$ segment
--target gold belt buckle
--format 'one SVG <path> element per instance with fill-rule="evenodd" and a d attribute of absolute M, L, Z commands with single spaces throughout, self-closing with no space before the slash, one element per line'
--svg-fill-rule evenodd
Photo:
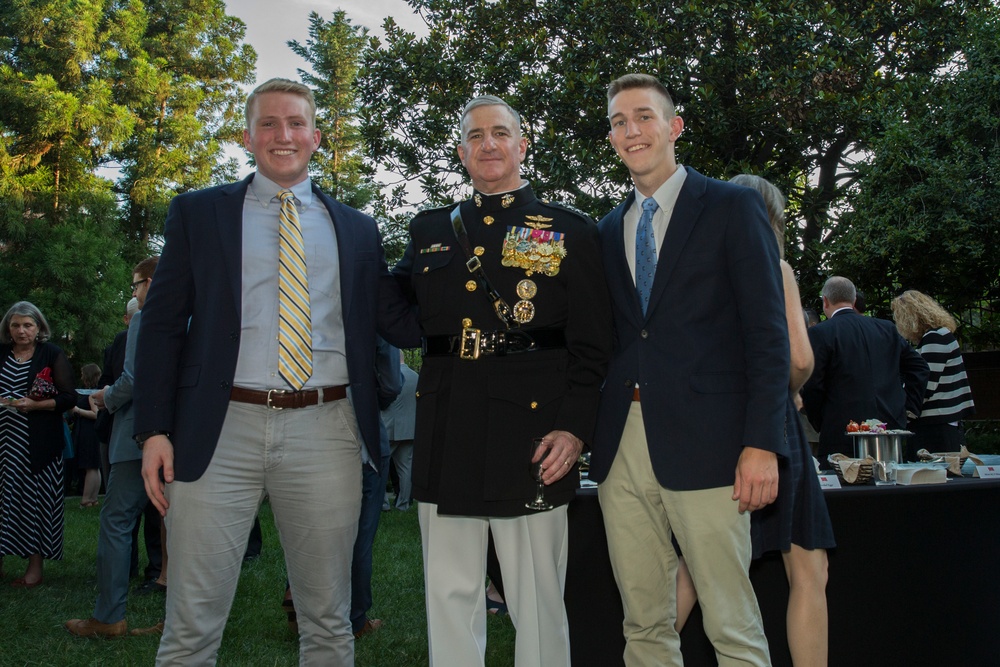
<path fill-rule="evenodd" d="M 480 357 L 481 330 L 465 327 L 461 333 L 461 338 L 459 354 L 460 358 L 464 360 L 476 360 Z"/>
<path fill-rule="evenodd" d="M 267 398 L 266 407 L 277 410 L 281 410 L 285 408 L 283 408 L 272 404 L 272 394 L 284 394 L 289 393 L 285 390 L 272 389 L 267 391 Z"/>

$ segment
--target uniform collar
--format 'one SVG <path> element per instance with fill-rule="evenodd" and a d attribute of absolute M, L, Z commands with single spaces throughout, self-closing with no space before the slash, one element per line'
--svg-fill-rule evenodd
<path fill-rule="evenodd" d="M 489 213 L 514 208 L 528 204 L 537 200 L 530 185 L 527 181 L 523 181 L 521 186 L 517 189 L 503 193 L 485 194 L 475 190 L 471 199 L 478 212 Z"/>

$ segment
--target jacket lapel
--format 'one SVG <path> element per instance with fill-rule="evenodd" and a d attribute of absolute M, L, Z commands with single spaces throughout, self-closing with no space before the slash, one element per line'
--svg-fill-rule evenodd
<path fill-rule="evenodd" d="M 652 313 L 656 304 L 664 292 L 685 245 L 698 221 L 704 206 L 702 199 L 708 179 L 686 166 L 687 176 L 679 194 L 673 210 L 659 255 L 647 313 Z"/>
<path fill-rule="evenodd" d="M 215 203 L 216 228 L 220 237 L 220 246 L 222 250 L 222 259 L 226 275 L 228 275 L 234 303 L 237 309 L 237 316 L 241 318 L 242 290 L 242 239 L 243 207 L 247 189 L 253 177 L 253 173 L 243 180 L 224 187 L 222 191 L 225 196 L 218 198 Z"/>
<path fill-rule="evenodd" d="M 333 223 L 337 243 L 341 291 L 342 310 L 345 323 L 351 306 L 351 295 L 353 294 L 354 258 L 355 241 L 353 228 L 349 221 L 340 213 L 338 204 L 313 184 L 312 187 L 313 193 L 326 207 Z"/>

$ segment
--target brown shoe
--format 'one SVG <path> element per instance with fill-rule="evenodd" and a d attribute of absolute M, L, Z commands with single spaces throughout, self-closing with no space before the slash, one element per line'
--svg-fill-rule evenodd
<path fill-rule="evenodd" d="M 359 639 L 366 635 L 376 632 L 383 626 L 383 621 L 379 619 L 367 619 L 363 627 L 358 631 L 354 633 L 355 639 Z"/>
<path fill-rule="evenodd" d="M 157 634 L 162 634 L 164 629 L 164 621 L 161 621 L 151 627 L 132 629 L 129 633 L 130 636 L 139 636 Z"/>
<path fill-rule="evenodd" d="M 64 624 L 67 630 L 72 634 L 79 637 L 102 637 L 107 638 L 120 637 L 126 635 L 127 625 L 125 618 L 118 622 L 109 624 L 103 623 L 92 617 L 86 620 L 74 619 L 68 621 Z"/>
<path fill-rule="evenodd" d="M 290 587 L 286 587 L 286 589 L 283 600 L 281 604 L 282 609 L 286 614 L 288 627 L 291 633 L 296 636 L 298 635 L 297 615 L 295 610 Z"/>

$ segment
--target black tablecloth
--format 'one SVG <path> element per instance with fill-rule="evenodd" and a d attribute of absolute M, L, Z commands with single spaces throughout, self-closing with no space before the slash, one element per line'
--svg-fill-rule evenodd
<path fill-rule="evenodd" d="M 838 545 L 830 554 L 828 589 L 830 667 L 876 665 L 1000 665 L 995 637 L 1000 614 L 1000 534 L 997 513 L 1000 508 L 1000 480 L 952 479 L 942 485 L 879 487 L 850 487 L 825 491 Z M 608 559 L 606 541 L 596 490 L 583 489 L 569 507 L 569 559 L 565 599 L 569 616 L 573 667 L 611 667 L 623 664 L 622 607 Z M 769 554 L 752 565 L 751 576 L 759 601 L 775 667 L 791 666 L 784 627 L 788 588 L 780 554 Z M 681 636 L 686 667 L 716 664 L 714 653 L 701 627 L 701 616 L 697 606 Z"/>

